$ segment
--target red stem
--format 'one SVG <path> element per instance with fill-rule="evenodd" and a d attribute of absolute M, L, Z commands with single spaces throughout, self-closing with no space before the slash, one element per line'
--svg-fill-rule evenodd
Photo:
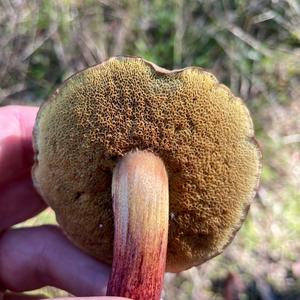
<path fill-rule="evenodd" d="M 114 243 L 114 254 L 111 277 L 108 284 L 107 295 L 127 297 L 134 299 L 155 299 L 160 299 L 165 269 L 167 245 L 168 225 L 168 209 L 169 205 L 168 196 L 168 177 L 163 162 L 156 156 L 150 152 L 140 151 L 136 151 L 126 155 L 116 167 L 113 175 L 112 188 L 114 215 L 115 230 Z"/>

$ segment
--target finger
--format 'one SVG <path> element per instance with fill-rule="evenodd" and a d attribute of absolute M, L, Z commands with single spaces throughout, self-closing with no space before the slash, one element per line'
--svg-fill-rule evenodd
<path fill-rule="evenodd" d="M 31 179 L 31 167 L 33 163 L 32 136 L 32 130 L 37 112 L 38 107 L 9 106 L 0 108 L 0 200 L 0 231 L 33 216 L 45 208 L 45 204 L 35 191 Z"/>
<path fill-rule="evenodd" d="M 38 109 L 37 107 L 11 106 L 8 106 L 0 108 L 0 171 L 1 175 L 0 180 L 0 185 L 1 185 L 30 172 L 31 167 L 33 163 L 32 135 L 32 131 Z"/>
<path fill-rule="evenodd" d="M 3 297 L 3 300 L 34 300 L 45 299 L 48 298 L 44 295 L 31 295 L 23 294 L 9 293 L 5 293 Z"/>
<path fill-rule="evenodd" d="M 73 297 L 59 298 L 53 298 L 50 300 L 121 300 L 128 299 L 130 300 L 130 298 L 116 297 L 110 297 L 112 296 L 106 297 L 106 296 L 104 297 L 75 297 L 77 298 Z"/>
<path fill-rule="evenodd" d="M 6 293 L 4 296 L 3 300 L 32 300 L 47 299 L 47 297 L 43 295 L 32 295 L 22 294 L 10 293 Z M 98 297 L 73 297 L 55 298 L 51 298 L 51 300 L 123 300 L 127 299 L 131 300 L 129 298 L 117 297 L 100 297 L 96 296 Z"/>
<path fill-rule="evenodd" d="M 47 285 L 53 286 L 65 290 L 74 295 L 79 296 L 84 296 L 105 295 L 110 268 L 85 254 L 71 244 L 60 231 L 57 227 L 48 225 L 39 227 L 29 228 L 12 229 L 4 233 L 0 239 L 0 284 L 11 291 L 18 292 L 40 288 Z"/>
<path fill-rule="evenodd" d="M 0 232 L 9 227 L 13 225 L 23 221 L 35 215 L 44 209 L 46 205 L 38 194 L 33 186 L 31 178 L 24 178 L 8 184 L 4 187 L 0 188 Z"/>
<path fill-rule="evenodd" d="M 29 295 L 23 294 L 7 293 L 6 295 L 5 293 L 3 300 L 33 300 L 46 299 L 47 297 L 43 295 Z M 96 296 L 98 297 L 73 297 L 55 298 L 51 298 L 51 300 L 121 300 L 128 299 L 130 298 L 112 297 L 100 297 Z"/>

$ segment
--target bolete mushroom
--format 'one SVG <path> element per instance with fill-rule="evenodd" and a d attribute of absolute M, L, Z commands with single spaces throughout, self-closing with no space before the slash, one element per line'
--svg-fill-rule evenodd
<path fill-rule="evenodd" d="M 33 178 L 36 187 L 47 203 L 54 209 L 58 222 L 68 237 L 81 249 L 100 260 L 113 265 L 112 275 L 108 288 L 108 294 L 131 297 L 135 299 L 159 299 L 165 264 L 167 271 L 176 272 L 198 265 L 220 253 L 231 241 L 243 222 L 258 185 L 261 167 L 261 154 L 254 137 L 253 126 L 248 110 L 242 101 L 234 96 L 228 88 L 218 82 L 214 76 L 200 68 L 194 67 L 171 71 L 161 68 L 141 58 L 125 57 L 115 57 L 76 74 L 66 81 L 39 110 L 34 130 L 35 165 L 33 169 Z"/>

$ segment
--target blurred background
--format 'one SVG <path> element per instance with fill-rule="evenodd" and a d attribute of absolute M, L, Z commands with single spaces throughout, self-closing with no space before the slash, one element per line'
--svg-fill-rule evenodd
<path fill-rule="evenodd" d="M 300 4 L 299 0 L 232 0 L 214 1 L 152 0 L 111 1 L 31 0 L 0 0 L 0 106 L 8 104 L 40 105 L 59 84 L 74 73 L 114 55 L 138 55 L 169 69 L 193 65 L 200 66 L 213 72 L 219 80 L 229 86 L 235 94 L 243 98 L 252 114 L 258 139 L 264 155 L 261 185 L 246 222 L 233 242 L 223 254 L 201 266 L 178 274 L 166 274 L 163 299 L 260 299 L 264 300 L 283 299 L 300 299 Z M 28 221 L 24 225 L 36 225 L 55 221 L 52 211 L 48 209 L 40 215 Z M 49 296 L 62 296 L 65 292 L 52 288 L 46 288 L 42 291 Z M 238 298 L 228 298 L 231 291 L 237 294 Z"/>

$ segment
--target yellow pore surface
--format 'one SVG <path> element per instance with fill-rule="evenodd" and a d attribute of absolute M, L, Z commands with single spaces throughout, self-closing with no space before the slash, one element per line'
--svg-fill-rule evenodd
<path fill-rule="evenodd" d="M 34 171 L 34 180 L 40 192 L 56 213 L 58 221 L 71 240 L 86 252 L 105 262 L 111 263 L 113 252 L 113 217 L 111 193 L 112 171 L 118 159 L 131 150 L 136 149 L 153 151 L 164 161 L 168 172 L 169 182 L 170 206 L 167 269 L 171 271 L 178 271 L 201 263 L 222 251 L 240 226 L 250 202 L 254 196 L 260 171 L 260 153 L 253 137 L 253 126 L 248 112 L 242 101 L 234 96 L 227 87 L 219 84 L 213 75 L 198 68 L 191 68 L 170 72 L 157 71 L 151 64 L 139 58 L 112 58 L 104 63 L 85 70 L 75 75 L 65 83 L 40 110 L 35 129 L 35 146 L 37 154 L 37 164 Z"/>

